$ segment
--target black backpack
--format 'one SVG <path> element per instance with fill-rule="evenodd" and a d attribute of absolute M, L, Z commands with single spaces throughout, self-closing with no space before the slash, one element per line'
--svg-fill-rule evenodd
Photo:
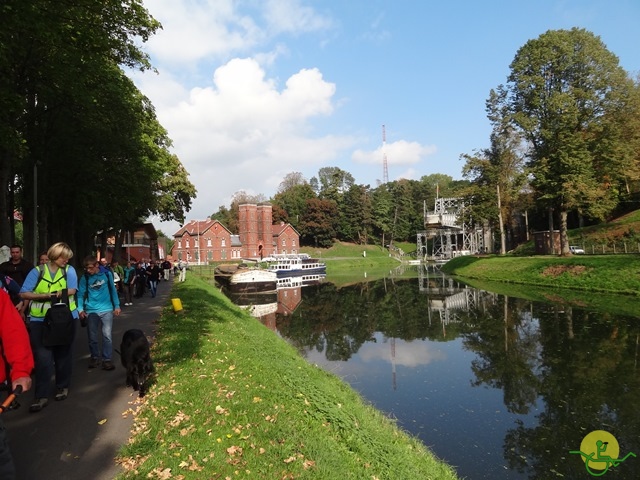
<path fill-rule="evenodd" d="M 63 288 L 60 299 L 51 298 L 52 306 L 46 311 L 43 323 L 42 340 L 42 344 L 48 347 L 55 346 L 70 345 L 73 340 L 75 331 L 74 324 L 74 319 L 69 304 L 68 288 Z M 44 266 L 39 266 L 40 273 L 34 291 L 42 279 L 51 284 L 57 282 L 50 282 L 43 278 L 44 274 Z M 62 271 L 62 278 L 66 280 L 66 266 Z"/>

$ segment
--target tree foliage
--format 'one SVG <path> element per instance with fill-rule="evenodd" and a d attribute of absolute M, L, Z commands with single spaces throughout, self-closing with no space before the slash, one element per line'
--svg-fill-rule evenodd
<path fill-rule="evenodd" d="M 311 198 L 307 200 L 306 213 L 299 226 L 299 231 L 301 236 L 301 240 L 307 244 L 319 247 L 330 247 L 333 243 L 336 236 L 336 230 L 338 210 L 337 205 L 334 201 L 315 198 Z"/>
<path fill-rule="evenodd" d="M 318 180 L 320 187 L 318 194 L 319 197 L 333 200 L 339 202 L 342 196 L 355 182 L 353 176 L 349 173 L 337 167 L 322 167 L 318 173 Z"/>
<path fill-rule="evenodd" d="M 169 152 L 172 143 L 157 119 L 152 105 L 123 73 L 122 67 L 145 69 L 151 68 L 147 55 L 140 47 L 160 26 L 139 0 L 63 2 L 6 0 L 0 8 L 0 174 L 6 194 L 0 196 L 0 209 L 10 219 L 15 208 L 20 208 L 23 214 L 27 257 L 56 241 L 65 240 L 78 252 L 91 252 L 96 230 L 128 228 L 152 214 L 158 214 L 162 219 L 183 221 L 185 211 L 189 210 L 195 190 L 178 158 Z M 0 242 L 11 243 L 14 229 L 2 222 L 0 226 Z M 38 228 L 36 245 L 33 241 L 35 224 Z"/>
<path fill-rule="evenodd" d="M 291 185 L 288 189 L 281 191 L 274 196 L 272 200 L 274 211 L 281 220 L 285 220 L 292 224 L 297 229 L 301 221 L 306 216 L 308 205 L 308 200 L 318 198 L 310 185 L 306 181 L 303 183 Z"/>
<path fill-rule="evenodd" d="M 503 90 L 508 118 L 522 133 L 530 146 L 528 153 L 533 184 L 538 200 L 559 212 L 563 252 L 567 254 L 566 225 L 567 211 L 578 211 L 602 220 L 617 204 L 625 170 L 636 171 L 633 155 L 622 147 L 625 128 L 622 122 L 630 111 L 633 83 L 619 64 L 618 58 L 610 52 L 598 37 L 582 29 L 548 31 L 520 48 L 513 60 L 507 86 Z M 618 161 L 611 162 L 612 157 Z"/>
<path fill-rule="evenodd" d="M 465 154 L 461 156 L 466 162 L 463 168 L 463 177 L 470 179 L 470 184 L 463 192 L 470 215 L 475 224 L 486 225 L 499 228 L 501 243 L 500 253 L 506 253 L 508 232 L 510 238 L 514 238 L 511 228 L 517 225 L 515 218 L 523 211 L 527 173 L 524 165 L 525 161 L 522 148 L 522 138 L 509 122 L 500 108 L 500 99 L 492 89 L 487 105 L 487 115 L 493 126 L 490 138 L 490 147 L 482 150 L 473 155 Z"/>

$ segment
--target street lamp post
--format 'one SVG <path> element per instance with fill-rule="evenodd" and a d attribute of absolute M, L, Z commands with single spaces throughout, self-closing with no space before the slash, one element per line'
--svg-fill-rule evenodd
<path fill-rule="evenodd" d="M 199 266 L 201 261 L 200 242 L 199 222 L 199 221 L 198 219 L 197 224 L 197 243 L 198 241 L 197 248 L 198 264 Z"/>
<path fill-rule="evenodd" d="M 37 166 L 38 162 L 36 161 L 34 164 L 34 171 L 33 200 L 34 204 L 33 213 L 33 253 L 34 265 L 38 264 L 38 211 L 38 203 L 37 192 L 38 188 L 37 175 Z"/>

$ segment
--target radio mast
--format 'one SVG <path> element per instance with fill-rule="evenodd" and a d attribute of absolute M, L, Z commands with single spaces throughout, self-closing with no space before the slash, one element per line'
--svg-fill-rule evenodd
<path fill-rule="evenodd" d="M 388 178 L 388 168 L 386 152 L 386 136 L 385 125 L 382 125 L 382 138 L 383 142 L 382 146 L 383 158 L 383 184 L 384 184 L 388 183 L 389 179 Z"/>

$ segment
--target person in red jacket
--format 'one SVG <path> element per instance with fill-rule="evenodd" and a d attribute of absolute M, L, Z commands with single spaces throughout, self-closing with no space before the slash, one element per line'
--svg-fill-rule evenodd
<path fill-rule="evenodd" d="M 0 290 L 0 342 L 1 346 L 0 365 L 0 382 L 6 381 L 11 389 L 21 386 L 23 392 L 30 390 L 32 381 L 30 376 L 34 366 L 34 361 L 28 334 L 24 323 L 20 315 L 14 306 L 9 296 L 4 290 Z M 16 475 L 15 468 L 6 436 L 6 431 L 0 414 L 0 479 L 15 479 Z M 8 370 L 10 378 L 6 378 Z"/>

